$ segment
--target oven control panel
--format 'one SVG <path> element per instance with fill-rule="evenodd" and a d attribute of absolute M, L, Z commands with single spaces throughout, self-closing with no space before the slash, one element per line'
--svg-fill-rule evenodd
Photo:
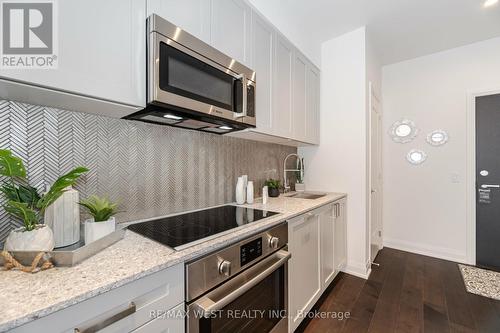
<path fill-rule="evenodd" d="M 242 245 L 240 248 L 240 265 L 241 267 L 252 261 L 262 255 L 262 237 L 261 237 Z"/>
<path fill-rule="evenodd" d="M 215 286 L 236 275 L 258 261 L 277 251 L 288 243 L 288 226 L 286 222 L 256 234 L 203 257 L 195 260 L 186 264 L 186 300 L 190 302 Z"/>

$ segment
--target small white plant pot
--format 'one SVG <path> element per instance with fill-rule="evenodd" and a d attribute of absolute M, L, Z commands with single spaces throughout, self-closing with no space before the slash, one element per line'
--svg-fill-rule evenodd
<path fill-rule="evenodd" d="M 295 191 L 300 192 L 306 191 L 305 190 L 305 184 L 303 183 L 296 183 L 295 186 Z"/>
<path fill-rule="evenodd" d="M 116 222 L 115 221 L 115 217 L 111 217 L 108 221 L 96 222 L 92 219 L 85 220 L 84 226 L 85 232 L 85 244 L 88 244 L 97 240 L 115 231 Z"/>
<path fill-rule="evenodd" d="M 54 250 L 54 240 L 53 233 L 50 227 L 44 224 L 39 224 L 33 231 L 25 231 L 25 227 L 22 227 L 12 230 L 9 234 L 5 242 L 4 247 L 5 251 L 41 251 L 45 252 Z"/>

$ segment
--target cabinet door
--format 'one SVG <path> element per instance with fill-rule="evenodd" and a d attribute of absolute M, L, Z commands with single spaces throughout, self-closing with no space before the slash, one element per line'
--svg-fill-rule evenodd
<path fill-rule="evenodd" d="M 273 108 L 273 134 L 291 139 L 292 129 L 292 78 L 293 56 L 293 47 L 284 37 L 277 33 L 276 34 L 276 39 L 274 65 L 273 94 L 274 99 Z"/>
<path fill-rule="evenodd" d="M 306 142 L 315 144 L 319 144 L 320 122 L 319 114 L 320 110 L 320 75 L 318 70 L 314 66 L 310 64 L 307 69 L 306 88 Z"/>
<path fill-rule="evenodd" d="M 308 214 L 289 221 L 289 249 L 292 254 L 292 257 L 289 263 L 289 298 L 290 320 L 290 328 L 292 332 L 300 323 L 303 318 L 300 314 L 309 311 L 316 301 L 321 291 L 319 261 L 319 216 L 314 214 Z"/>
<path fill-rule="evenodd" d="M 65 0 L 58 2 L 58 69 L 36 70 L 23 69 L 13 70 L 2 70 L 0 76 L 31 84 L 86 96 L 95 97 L 124 104 L 144 107 L 146 102 L 145 82 L 146 78 L 145 42 L 146 34 L 146 0 L 85 0 Z"/>
<path fill-rule="evenodd" d="M 185 321 L 182 315 L 185 310 L 184 302 L 176 307 L 166 312 L 166 316 L 157 318 L 142 326 L 135 330 L 131 331 L 131 333 L 185 333 Z"/>
<path fill-rule="evenodd" d="M 347 257 L 347 236 L 346 232 L 347 228 L 346 203 L 346 199 L 343 199 L 337 202 L 338 206 L 338 212 L 339 216 L 336 218 L 335 225 L 335 242 L 334 240 L 335 250 L 334 252 L 335 256 L 335 265 L 337 272 L 342 270 L 345 268 Z"/>
<path fill-rule="evenodd" d="M 306 90 L 307 62 L 306 58 L 299 52 L 295 50 L 293 74 L 293 117 L 292 121 L 293 131 L 293 138 L 300 141 L 306 141 L 306 126 L 307 122 L 306 117 Z"/>
<path fill-rule="evenodd" d="M 272 100 L 273 92 L 272 88 L 273 68 L 273 56 L 274 34 L 273 28 L 262 19 L 257 13 L 252 13 L 252 32 L 253 68 L 257 74 L 256 78 L 257 82 L 256 106 L 256 110 L 257 130 L 269 133 L 273 126 L 272 117 L 273 107 Z"/>
<path fill-rule="evenodd" d="M 199 38 L 207 43 L 210 43 L 210 1 L 204 0 L 148 0 L 147 4 L 148 8 L 148 16 L 152 14 L 156 14 L 185 30 L 191 34 Z"/>
<path fill-rule="evenodd" d="M 212 45 L 216 48 L 251 68 L 251 54 L 250 50 L 251 38 L 251 8 L 242 0 L 212 0 L 211 30 L 212 38 Z"/>
<path fill-rule="evenodd" d="M 335 259 L 334 255 L 335 251 L 334 247 L 335 233 L 335 219 L 333 205 L 329 205 L 324 208 L 320 214 L 321 255 L 321 274 L 322 290 L 326 289 L 335 276 Z"/>

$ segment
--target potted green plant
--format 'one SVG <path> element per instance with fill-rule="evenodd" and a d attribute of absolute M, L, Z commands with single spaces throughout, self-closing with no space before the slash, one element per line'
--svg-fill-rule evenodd
<path fill-rule="evenodd" d="M 115 218 L 113 215 L 117 213 L 118 204 L 112 202 L 106 198 L 103 198 L 93 195 L 88 198 L 80 202 L 80 205 L 84 207 L 92 217 L 92 218 L 85 220 L 84 224 L 85 230 L 85 243 L 87 244 L 97 240 L 115 231 L 116 223 Z"/>
<path fill-rule="evenodd" d="M 265 184 L 268 188 L 268 191 L 269 197 L 278 197 L 280 194 L 279 190 L 280 186 L 280 180 L 272 179 L 268 179 L 265 183 Z"/>
<path fill-rule="evenodd" d="M 0 187 L 0 192 L 3 194 L 7 201 L 3 208 L 9 213 L 23 222 L 23 226 L 10 232 L 5 242 L 4 247 L 5 251 L 51 251 L 54 247 L 54 240 L 52 231 L 47 225 L 42 224 L 45 210 L 55 202 L 66 190 L 70 186 L 74 185 L 78 178 L 89 169 L 82 167 L 78 167 L 57 179 L 48 191 L 44 194 L 40 195 L 35 187 L 30 186 L 26 178 L 26 170 L 21 159 L 13 155 L 11 151 L 0 148 L 0 175 L 5 177 L 5 181 Z"/>

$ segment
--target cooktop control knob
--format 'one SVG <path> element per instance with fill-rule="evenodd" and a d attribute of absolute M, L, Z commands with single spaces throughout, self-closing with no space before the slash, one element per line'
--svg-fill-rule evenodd
<path fill-rule="evenodd" d="M 221 275 L 228 276 L 230 275 L 231 267 L 231 262 L 224 260 L 223 260 L 219 262 L 219 268 L 218 268 L 220 276 Z"/>
<path fill-rule="evenodd" d="M 269 247 L 273 249 L 278 249 L 279 243 L 279 238 L 271 236 L 269 239 Z"/>

